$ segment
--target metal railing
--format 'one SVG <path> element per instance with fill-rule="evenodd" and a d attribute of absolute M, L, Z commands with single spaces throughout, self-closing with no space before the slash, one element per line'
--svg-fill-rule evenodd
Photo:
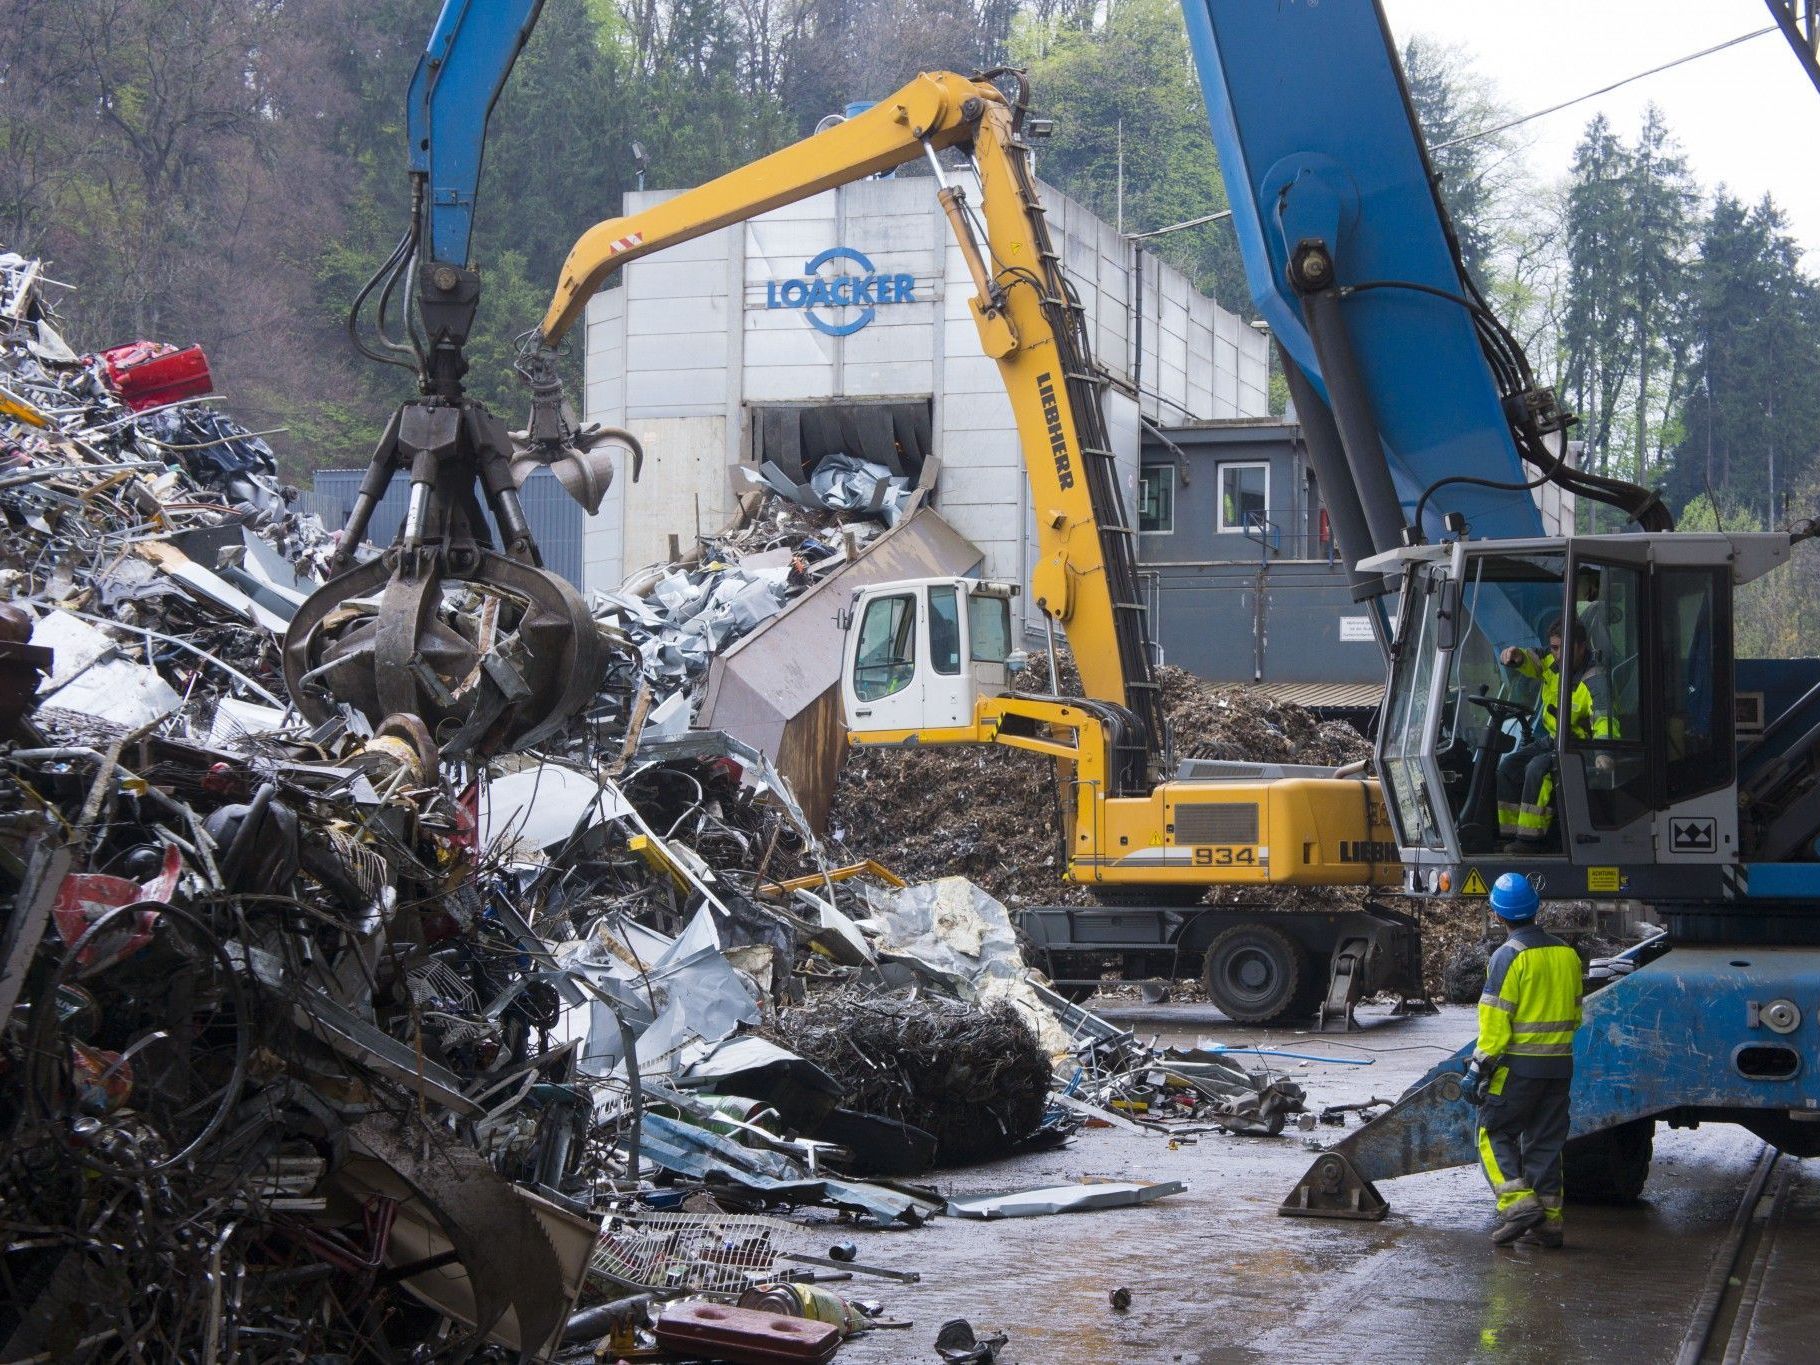
<path fill-rule="evenodd" d="M 1264 513 L 1253 510 L 1244 514 L 1243 536 L 1260 544 L 1260 563 L 1267 564 L 1273 557 L 1302 560 L 1325 559 L 1331 566 L 1338 557 L 1332 537 L 1313 533 L 1287 534 Z"/>

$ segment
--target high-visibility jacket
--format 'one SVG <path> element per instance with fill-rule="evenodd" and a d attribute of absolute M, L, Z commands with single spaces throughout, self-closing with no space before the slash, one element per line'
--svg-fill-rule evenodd
<path fill-rule="evenodd" d="M 1570 733 L 1581 739 L 1617 738 L 1617 730 L 1612 718 L 1608 681 L 1602 671 L 1582 675 L 1574 684 L 1570 696 Z M 1539 681 L 1542 700 L 1544 729 L 1550 737 L 1559 733 L 1560 674 L 1558 661 L 1552 653 L 1524 650 L 1513 668 L 1522 675 Z"/>
<path fill-rule="evenodd" d="M 1493 1062 L 1509 1068 L 1512 1074 L 1537 1077 L 1564 1077 L 1573 1074 L 1573 1039 L 1582 1019 L 1582 978 L 1579 954 L 1560 940 L 1531 924 L 1514 929 L 1492 956 L 1478 1010 L 1479 1034 L 1474 1057 L 1483 1066 Z"/>

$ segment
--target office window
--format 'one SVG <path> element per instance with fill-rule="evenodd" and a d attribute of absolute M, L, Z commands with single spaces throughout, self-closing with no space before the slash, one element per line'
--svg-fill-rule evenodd
<path fill-rule="evenodd" d="M 1138 527 L 1140 533 L 1164 534 L 1173 532 L 1173 511 L 1176 471 L 1171 465 L 1143 466 L 1140 472 L 1138 500 L 1139 504 Z"/>
<path fill-rule="evenodd" d="M 1218 465 L 1219 481 L 1218 532 L 1244 534 L 1249 528 L 1254 535 L 1267 531 L 1268 487 L 1269 470 L 1266 462 L 1253 463 L 1232 463 Z"/>

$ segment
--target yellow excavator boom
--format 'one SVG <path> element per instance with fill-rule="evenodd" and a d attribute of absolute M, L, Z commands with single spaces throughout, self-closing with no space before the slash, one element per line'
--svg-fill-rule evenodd
<path fill-rule="evenodd" d="M 1095 405 L 1079 402 L 1082 386 L 1096 382 L 1068 333 L 1079 329 L 1080 312 L 1049 239 L 1021 135 L 1022 105 L 1013 106 L 992 80 L 934 71 L 917 77 L 868 111 L 641 212 L 601 222 L 584 233 L 570 252 L 534 344 L 549 350 L 558 345 L 608 276 L 638 258 L 926 155 L 935 167 L 939 197 L 976 285 L 971 308 L 985 351 L 1000 367 L 1025 452 L 1041 552 L 1032 576 L 1032 595 L 1071 641 L 1087 696 L 1128 708 L 1144 722 L 1151 751 L 1164 746 L 1129 528 L 1102 525 L 1095 510 L 1092 480 L 1113 481 L 1111 451 L 1084 446 L 1076 434 L 1099 432 L 1098 446 L 1106 445 Z M 975 212 L 961 189 L 947 185 L 935 154 L 954 146 L 969 151 L 981 181 L 985 250 L 974 228 Z"/>

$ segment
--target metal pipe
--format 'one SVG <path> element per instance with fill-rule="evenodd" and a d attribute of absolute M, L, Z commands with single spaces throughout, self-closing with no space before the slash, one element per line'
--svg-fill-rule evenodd
<path fill-rule="evenodd" d="M 1340 295 L 1330 288 L 1303 295 L 1304 316 L 1328 392 L 1330 410 L 1371 541 L 1371 554 L 1397 549 L 1403 544 L 1408 523 L 1389 471 L 1383 440 L 1375 419 L 1371 400 L 1340 312 Z"/>
<path fill-rule="evenodd" d="M 1358 490 L 1332 413 L 1298 365 L 1279 344 L 1278 353 L 1315 472 L 1322 502 L 1330 515 L 1331 543 L 1336 544 L 1346 564 L 1355 602 L 1383 594 L 1390 586 L 1382 576 L 1362 573 L 1356 567 L 1357 561 L 1375 550 Z"/>

